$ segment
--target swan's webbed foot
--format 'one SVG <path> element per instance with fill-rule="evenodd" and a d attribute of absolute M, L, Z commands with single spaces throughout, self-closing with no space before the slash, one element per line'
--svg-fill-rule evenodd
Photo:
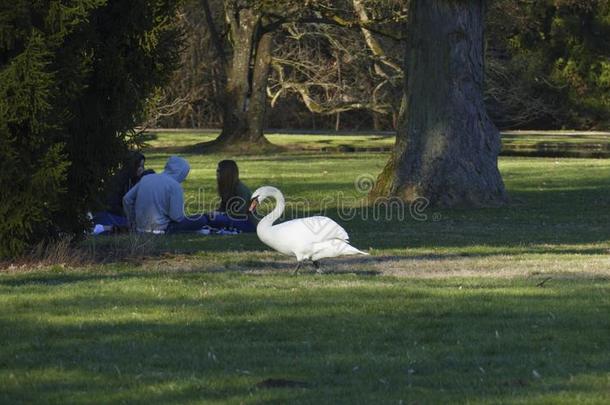
<path fill-rule="evenodd" d="M 297 275 L 300 268 L 302 264 L 302 262 L 300 261 L 298 261 L 296 266 L 293 271 L 293 275 Z"/>
<path fill-rule="evenodd" d="M 323 273 L 323 271 L 319 262 L 314 260 L 312 263 L 316 270 L 316 273 L 321 274 Z"/>

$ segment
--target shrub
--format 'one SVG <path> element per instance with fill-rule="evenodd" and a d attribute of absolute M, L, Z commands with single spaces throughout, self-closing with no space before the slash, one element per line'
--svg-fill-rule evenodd
<path fill-rule="evenodd" d="M 0 258 L 22 254 L 29 246 L 58 236 L 81 235 L 89 225 L 85 212 L 95 207 L 96 196 L 108 177 L 123 158 L 148 97 L 167 80 L 177 63 L 179 34 L 174 22 L 177 0 L 86 0 L 33 2 L 25 0 L 17 0 L 0 8 L 0 186 L 2 193 L 0 208 Z"/>

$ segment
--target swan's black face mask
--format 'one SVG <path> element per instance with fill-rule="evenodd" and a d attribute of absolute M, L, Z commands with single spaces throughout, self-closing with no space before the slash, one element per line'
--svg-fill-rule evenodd
<path fill-rule="evenodd" d="M 254 212 L 259 203 L 258 200 L 258 196 L 256 196 L 252 198 L 250 203 L 249 212 Z"/>

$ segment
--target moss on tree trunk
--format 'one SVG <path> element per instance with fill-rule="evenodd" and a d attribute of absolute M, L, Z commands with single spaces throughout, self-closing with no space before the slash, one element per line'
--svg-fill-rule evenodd
<path fill-rule="evenodd" d="M 399 125 L 395 149 L 371 193 L 371 197 L 397 196 L 407 202 L 423 197 L 438 206 L 493 206 L 503 204 L 508 200 L 497 165 L 497 157 L 501 148 L 499 132 L 487 115 L 483 100 L 484 48 L 484 0 L 461 1 L 443 0 L 413 0 L 410 5 L 410 24 L 407 42 L 407 72 L 405 118 Z"/>

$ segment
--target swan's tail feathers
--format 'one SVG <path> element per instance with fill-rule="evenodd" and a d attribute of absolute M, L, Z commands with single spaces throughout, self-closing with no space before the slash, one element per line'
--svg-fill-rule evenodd
<path fill-rule="evenodd" d="M 365 252 L 358 249 L 354 248 L 356 252 L 355 254 L 367 255 L 371 255 L 367 252 Z"/>
<path fill-rule="evenodd" d="M 334 239 L 326 241 L 313 244 L 313 248 L 314 254 L 310 257 L 313 261 L 325 258 L 352 255 L 369 255 L 369 253 L 364 252 L 352 246 L 344 240 L 340 239 Z"/>
<path fill-rule="evenodd" d="M 344 255 L 370 255 L 369 253 L 362 251 L 350 245 L 348 245 L 350 249 L 349 248 L 348 253 L 344 253 Z"/>
<path fill-rule="evenodd" d="M 340 255 L 369 255 L 369 253 L 360 250 L 349 244 L 349 242 L 342 240 L 337 240 L 339 239 L 331 241 L 330 241 L 333 245 L 337 246 L 341 252 Z"/>

